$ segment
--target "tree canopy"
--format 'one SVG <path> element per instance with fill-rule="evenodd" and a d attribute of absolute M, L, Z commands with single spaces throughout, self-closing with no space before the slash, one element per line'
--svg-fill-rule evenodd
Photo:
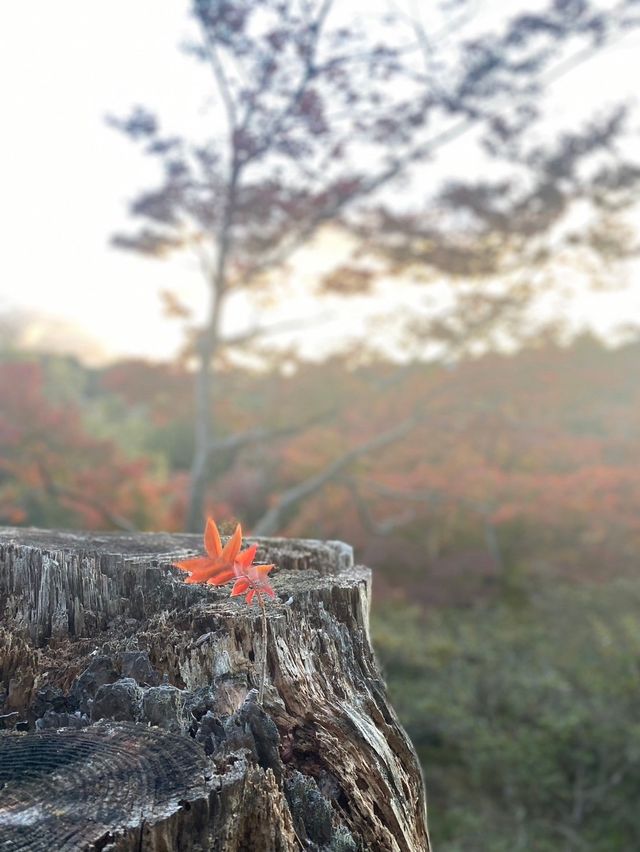
<path fill-rule="evenodd" d="M 325 274 L 321 289 L 346 295 L 368 291 L 381 278 L 428 280 L 443 274 L 458 282 L 450 309 L 433 316 L 408 317 L 406 343 L 417 352 L 436 341 L 458 355 L 504 337 L 522 337 L 524 311 L 542 288 L 557 282 L 553 272 L 570 250 L 584 264 L 623 256 L 636 249 L 621 217 L 631 202 L 640 171 L 624 149 L 626 109 L 613 98 L 609 114 L 590 116 L 583 127 L 557 132 L 555 141 L 544 141 L 544 92 L 556 78 L 603 50 L 639 23 L 634 2 L 624 0 L 616 5 L 555 0 L 536 13 L 514 11 L 490 27 L 473 19 L 473 3 L 436 4 L 427 19 L 398 7 L 358 20 L 329 0 L 196 0 L 191 7 L 201 38 L 185 48 L 210 71 L 214 94 L 213 131 L 206 139 L 192 139 L 163 130 L 159 118 L 138 106 L 127 119 L 110 119 L 162 165 L 162 182 L 136 195 L 130 214 L 141 223 L 137 231 L 114 237 L 118 246 L 160 257 L 179 250 L 196 252 L 209 298 L 207 316 L 193 325 L 189 350 L 197 366 L 194 442 L 187 526 L 198 529 L 220 446 L 220 418 L 214 386 L 228 347 L 261 339 L 262 328 L 229 340 L 224 334 L 223 317 L 229 294 L 242 288 L 263 291 L 299 250 L 330 226 L 348 235 L 354 250 Z M 486 180 L 463 173 L 440 188 L 431 178 L 434 157 L 444 144 L 473 133 L 480 161 L 488 163 Z M 571 216 L 587 204 L 589 225 L 573 226 Z M 173 312 L 185 315 L 178 293 L 166 297 Z"/>

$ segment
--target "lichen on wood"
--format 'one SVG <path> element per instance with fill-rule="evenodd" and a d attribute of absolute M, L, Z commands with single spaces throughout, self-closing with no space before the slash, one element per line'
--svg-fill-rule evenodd
<path fill-rule="evenodd" d="M 91 781 L 71 758 L 42 789 L 13 776 L 0 787 L 0 850 L 45 848 L 37 845 L 18 845 L 22 822 L 32 820 L 33 837 L 58 814 L 57 831 L 70 824 L 68 849 L 167 850 L 323 850 L 327 852 L 429 852 L 423 784 L 416 756 L 390 705 L 371 647 L 368 623 L 371 575 L 368 569 L 354 565 L 350 548 L 342 543 L 277 539 L 259 539 L 258 560 L 277 564 L 272 576 L 277 598 L 268 605 L 267 677 L 263 710 L 256 702 L 263 648 L 259 609 L 229 598 L 227 589 L 185 584 L 171 563 L 201 549 L 197 535 L 69 533 L 12 529 L 0 530 L 0 725 L 0 745 L 15 773 L 21 754 L 41 755 L 44 767 L 49 746 L 57 738 L 66 750 L 94 748 L 102 757 L 90 764 Z M 107 818 L 89 816 L 90 800 L 79 792 L 99 785 L 117 786 L 125 804 Z M 164 777 L 173 776 L 176 787 L 163 788 Z"/>

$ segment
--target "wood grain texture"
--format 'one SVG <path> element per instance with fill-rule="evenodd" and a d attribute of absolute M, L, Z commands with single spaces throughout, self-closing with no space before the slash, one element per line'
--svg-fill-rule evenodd
<path fill-rule="evenodd" d="M 184 584 L 172 561 L 201 550 L 201 537 L 191 535 L 62 533 L 20 529 L 0 530 L 0 725 L 13 730 L 0 734 L 0 747 L 15 755 L 44 748 L 57 737 L 104 755 L 107 740 L 117 747 L 112 761 L 115 774 L 104 783 L 116 787 L 124 805 L 86 822 L 96 836 L 83 833 L 89 798 L 72 807 L 73 792 L 65 793 L 71 777 L 82 779 L 81 789 L 95 790 L 100 784 L 76 771 L 60 769 L 61 786 L 32 784 L 12 778 L 0 792 L 0 829 L 15 828 L 21 794 L 28 814 L 58 814 L 60 829 L 71 819 L 68 849 L 169 850 L 292 850 L 429 852 L 423 784 L 417 758 L 388 701 L 368 636 L 370 570 L 354 565 L 350 547 L 338 542 L 259 539 L 258 561 L 274 562 L 273 583 L 278 598 L 268 606 L 268 661 L 264 711 L 255 701 L 262 649 L 259 609 L 229 598 L 228 589 Z M 161 760 L 176 754 L 175 769 L 167 770 Z M 36 845 L 2 846 L 0 850 L 41 848 Z"/>

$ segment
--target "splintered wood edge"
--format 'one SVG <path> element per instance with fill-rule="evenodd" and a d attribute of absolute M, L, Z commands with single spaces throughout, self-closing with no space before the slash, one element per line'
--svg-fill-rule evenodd
<path fill-rule="evenodd" d="M 143 622 L 163 612 L 191 612 L 203 606 L 225 609 L 245 602 L 229 598 L 229 588 L 184 583 L 185 575 L 172 564 L 191 555 L 204 553 L 202 536 L 192 534 L 141 533 L 130 534 L 40 530 L 34 528 L 0 528 L 0 608 L 8 607 L 6 614 L 14 629 L 27 629 L 33 641 L 39 644 L 51 637 L 68 635 L 83 636 L 99 633 L 116 617 Z M 326 597 L 334 589 L 366 585 L 365 597 L 369 597 L 370 571 L 354 566 L 352 547 L 342 542 L 278 538 L 250 538 L 258 544 L 257 562 L 274 562 L 276 567 L 270 577 L 277 596 L 270 609 L 270 617 L 293 596 L 304 598 L 315 591 Z"/>
<path fill-rule="evenodd" d="M 43 553 L 97 554 L 104 557 L 122 558 L 127 561 L 171 562 L 191 554 L 200 554 L 204 552 L 202 535 L 185 533 L 142 532 L 138 533 L 66 531 L 46 530 L 30 527 L 0 527 L 0 547 L 30 548 Z M 258 556 L 283 563 L 280 567 L 315 567 L 322 573 L 338 573 L 354 565 L 353 548 L 342 541 L 324 541 L 313 539 L 294 539 L 274 537 L 249 537 L 245 538 L 245 544 L 257 543 L 259 547 Z"/>

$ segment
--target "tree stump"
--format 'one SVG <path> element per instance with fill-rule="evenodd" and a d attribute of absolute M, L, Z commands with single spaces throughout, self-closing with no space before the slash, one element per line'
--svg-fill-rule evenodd
<path fill-rule="evenodd" d="M 368 629 L 371 571 L 354 565 L 351 548 L 338 542 L 258 538 L 258 561 L 272 562 L 276 600 L 268 603 L 267 678 L 263 708 L 256 702 L 263 647 L 260 610 L 230 597 L 228 588 L 185 584 L 171 562 L 202 551 L 201 538 L 193 535 L 80 533 L 0 529 L 0 777 L 0 851 L 34 850 L 218 850 L 225 852 L 317 850 L 327 852 L 425 852 L 429 851 L 423 784 L 417 757 L 390 704 L 372 651 Z"/>

